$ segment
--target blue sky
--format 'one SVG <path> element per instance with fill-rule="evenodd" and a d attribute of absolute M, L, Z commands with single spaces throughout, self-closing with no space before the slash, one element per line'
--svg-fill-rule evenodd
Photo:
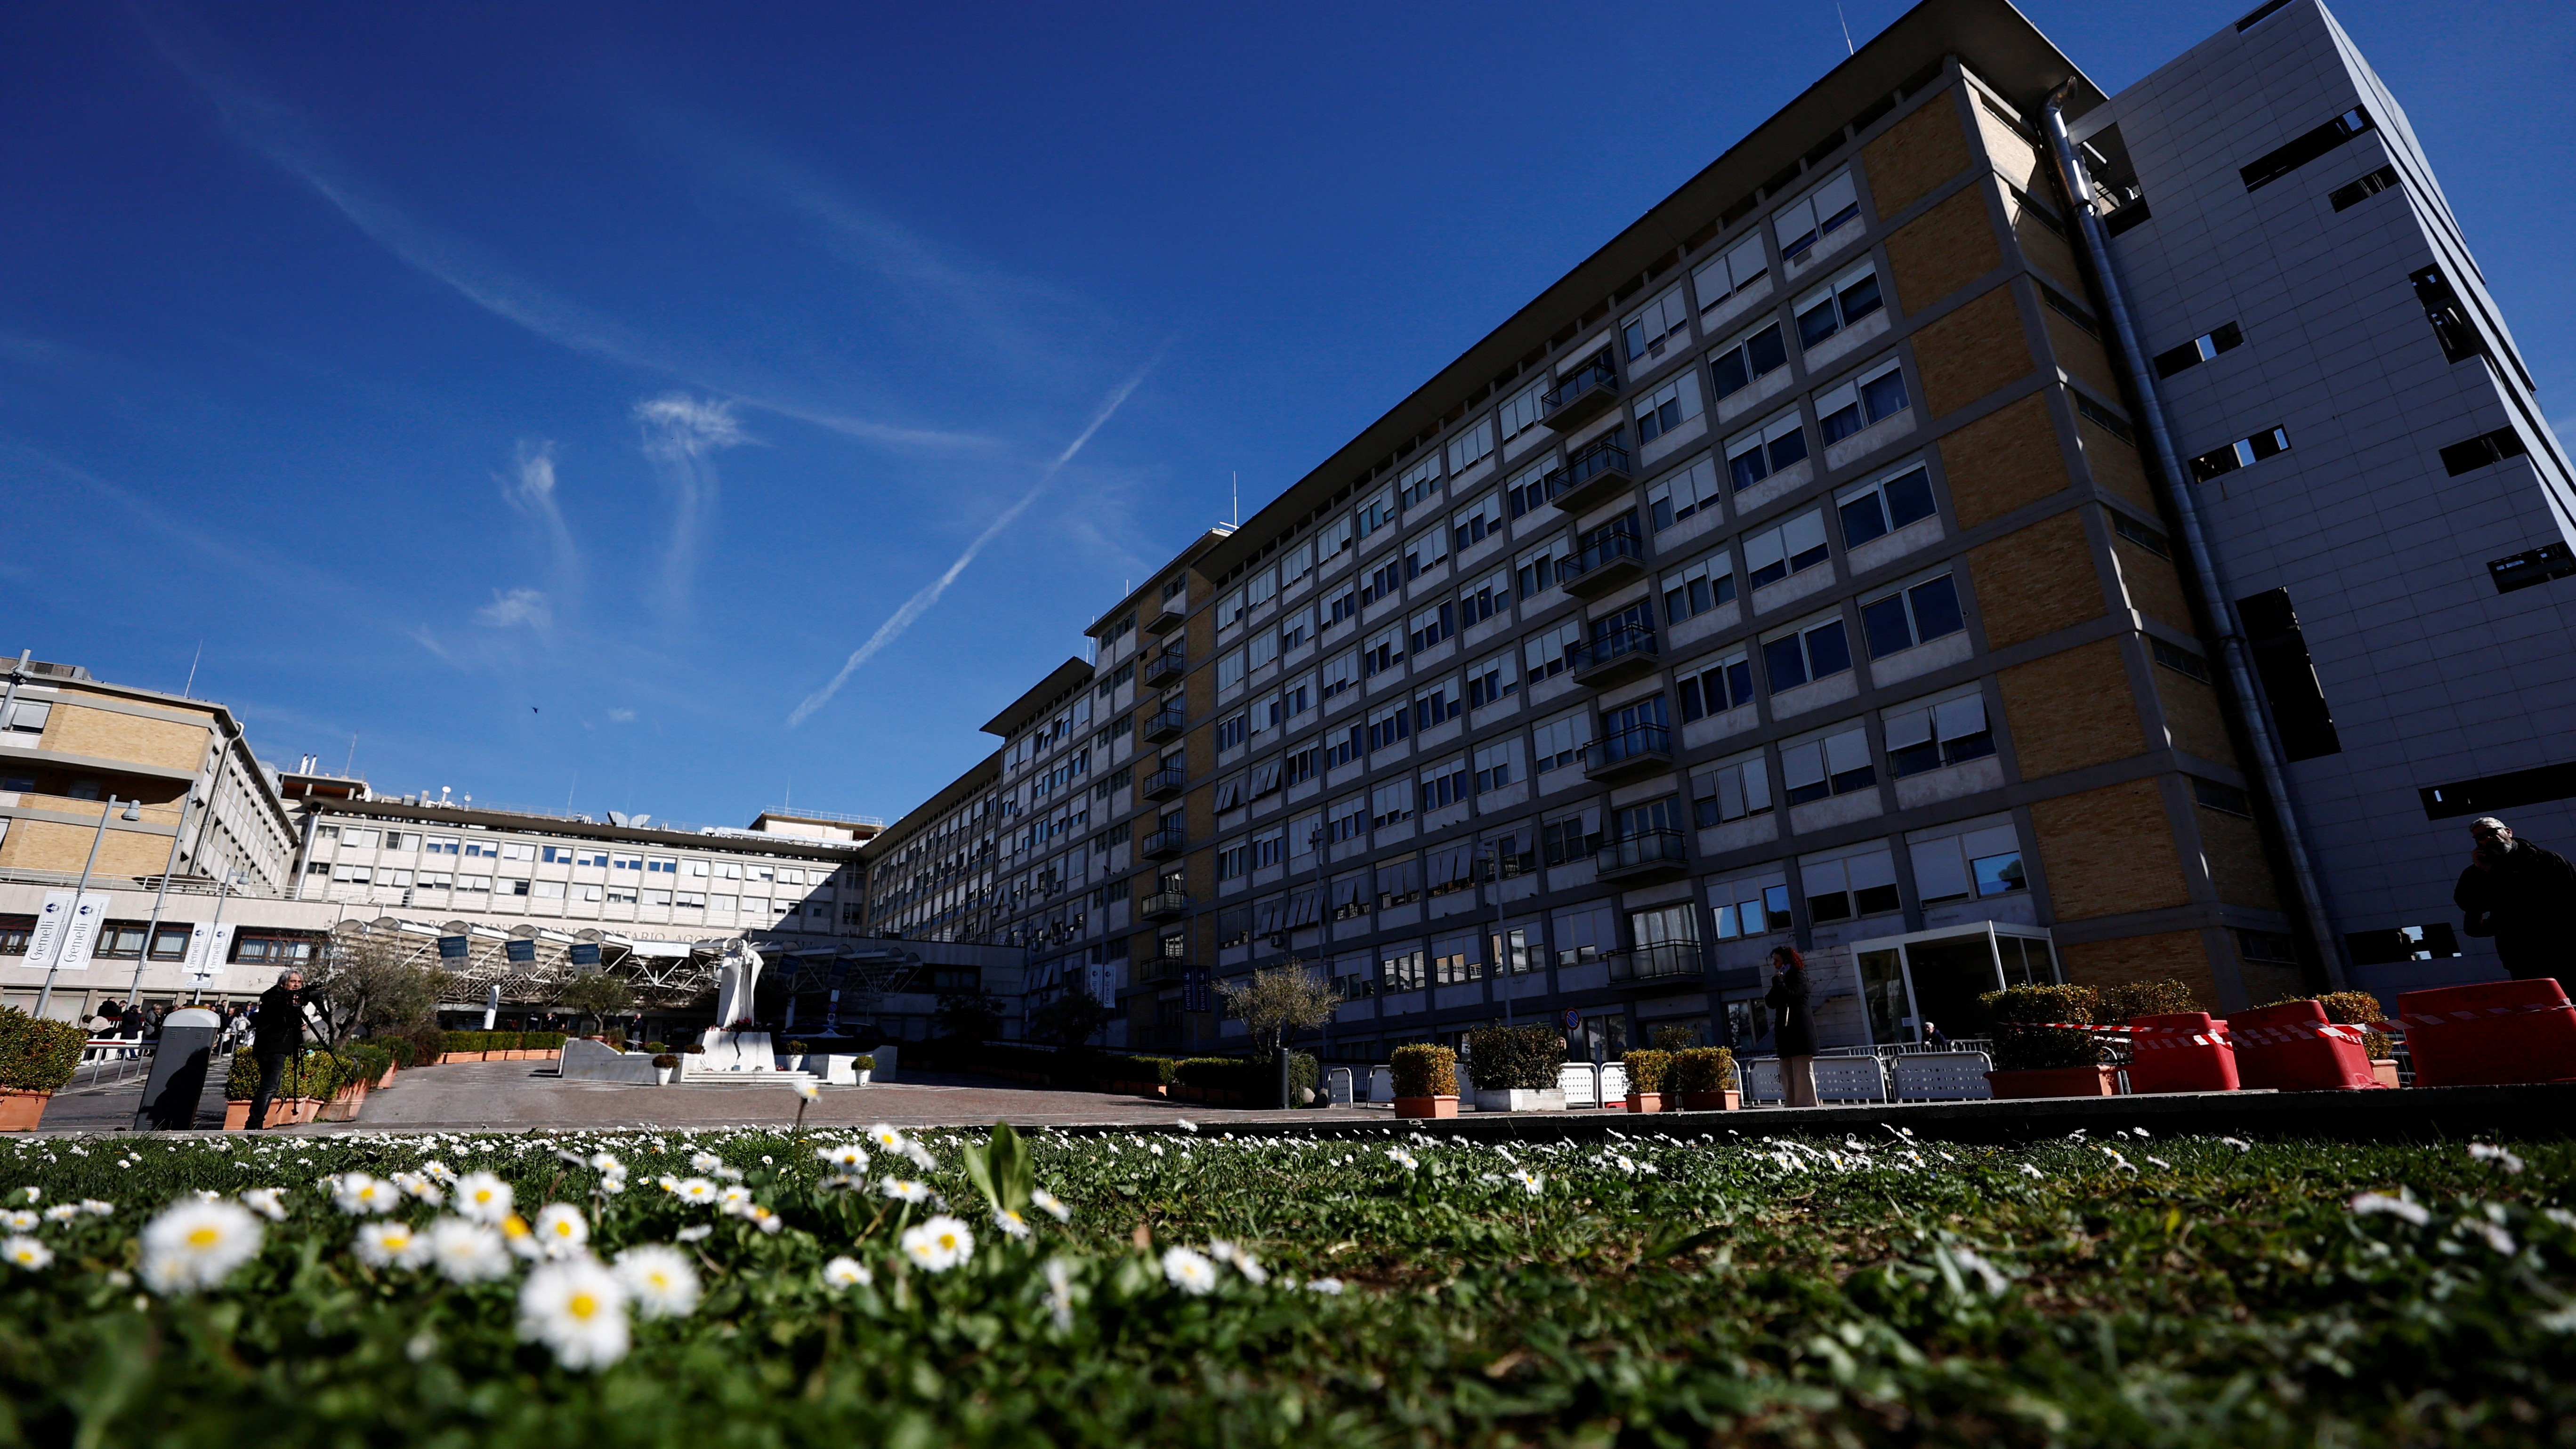
<path fill-rule="evenodd" d="M 269 759 L 316 753 L 395 792 L 447 786 L 485 802 L 733 824 L 778 803 L 894 818 L 992 748 L 976 726 L 1069 653 L 1096 612 L 1227 509 L 1231 473 L 1250 512 L 1839 60 L 1843 35 L 1828 4 L 1777 6 L 514 6 L 10 7 L 0 18 L 0 597 L 0 646 L 176 691 L 202 646 L 195 692 L 234 705 Z M 2336 7 L 2411 114 L 2556 415 L 2576 416 L 2576 284 L 2566 266 L 2576 9 L 2398 4 Z M 2033 3 L 2032 17 L 2110 90 L 2232 21 L 2242 5 Z M 1856 39 L 1902 12 L 1887 0 L 1843 0 Z M 946 592 L 893 631 L 905 601 L 954 572 Z M 881 633 L 831 697 L 790 721 Z"/>

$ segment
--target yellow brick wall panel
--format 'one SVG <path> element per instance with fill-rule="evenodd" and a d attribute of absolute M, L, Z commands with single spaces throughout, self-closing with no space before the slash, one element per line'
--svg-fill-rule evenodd
<path fill-rule="evenodd" d="M 2255 821 L 2195 804 L 2195 815 L 2202 842 L 2202 854 L 2217 897 L 2229 904 L 2279 910 L 2283 899 Z"/>
<path fill-rule="evenodd" d="M 1968 555 L 1969 571 L 1990 648 L 2002 649 L 2102 615 L 2106 610 L 2103 587 L 2078 513 L 2061 513 L 1972 549 Z"/>
<path fill-rule="evenodd" d="M 2025 257 L 2042 273 L 2046 275 L 2072 300 L 2084 302 L 2087 295 L 2072 245 L 2028 208 L 2008 202 L 2013 219 L 2012 229 Z"/>
<path fill-rule="evenodd" d="M 2006 669 L 1997 678 L 2022 778 L 2035 779 L 2140 755 L 2148 748 L 2116 640 L 2102 640 Z"/>
<path fill-rule="evenodd" d="M 67 700 L 56 703 L 42 738 L 44 748 L 194 773 L 202 765 L 208 743 L 207 731 L 199 726 L 85 707 Z"/>
<path fill-rule="evenodd" d="M 1863 148 L 1862 166 L 1880 216 L 1897 213 L 1967 167 L 1973 159 L 1959 118 L 1957 94 L 1948 92 L 1936 96 Z"/>
<path fill-rule="evenodd" d="M 2033 195 L 2046 195 L 2046 183 L 2042 178 L 2042 163 L 2040 151 L 2017 131 L 1985 109 L 1984 104 L 1974 104 L 1973 112 L 1991 164 L 1996 172 L 2012 184 Z"/>
<path fill-rule="evenodd" d="M 2124 538 L 2114 536 L 2113 549 L 2124 591 L 2132 608 L 2187 635 L 2196 632 L 2187 598 L 2173 562 L 2151 553 Z"/>
<path fill-rule="evenodd" d="M 1890 236 L 1886 242 L 1897 301 L 1907 310 L 1920 311 L 2001 265 L 2003 256 L 1993 228 L 1986 187 L 1972 186 L 1951 196 Z"/>
<path fill-rule="evenodd" d="M 1972 528 L 2066 489 L 2070 480 L 2045 394 L 2033 394 L 1942 437 L 1938 444 L 1953 508 L 1962 527 Z"/>
<path fill-rule="evenodd" d="M 2181 931 L 2060 945 L 2058 952 L 2068 983 L 2097 987 L 2179 980 L 2190 986 L 2200 1009 L 2215 1011 L 2221 1009 L 2216 980 L 2200 931 Z"/>
<path fill-rule="evenodd" d="M 2121 395 L 2103 344 L 2078 326 L 2053 307 L 2044 307 L 2042 311 L 2053 354 L 2065 371 L 2091 388 L 2097 399 L 2117 400 Z"/>
<path fill-rule="evenodd" d="M 2078 427 L 2079 442 L 2095 485 L 2138 506 L 2152 517 L 2160 517 L 2143 458 L 2135 447 L 2121 441 L 2098 425 L 2079 416 Z"/>
<path fill-rule="evenodd" d="M 1913 340 L 1918 367 L 1923 377 L 1928 411 L 1933 418 L 1944 416 L 2030 374 L 2034 366 L 2029 340 L 2010 289 L 2000 286 L 1917 332 Z"/>
<path fill-rule="evenodd" d="M 2159 666 L 2152 672 L 2166 724 L 2169 743 L 2173 748 L 2213 763 L 2234 766 L 2237 762 L 2214 687 Z"/>
<path fill-rule="evenodd" d="M 2160 789 L 2153 780 L 2137 780 L 2036 802 L 2030 809 L 2051 899 L 2060 920 L 2074 920 L 2179 907 L 2190 903 L 2190 894 Z"/>

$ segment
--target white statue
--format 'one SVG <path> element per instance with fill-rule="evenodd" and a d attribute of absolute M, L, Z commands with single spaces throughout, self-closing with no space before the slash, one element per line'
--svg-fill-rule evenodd
<path fill-rule="evenodd" d="M 755 1015 L 754 992 L 764 963 L 762 957 L 745 939 L 735 938 L 727 943 L 718 968 L 718 997 L 716 1025 L 721 1030 Z"/>

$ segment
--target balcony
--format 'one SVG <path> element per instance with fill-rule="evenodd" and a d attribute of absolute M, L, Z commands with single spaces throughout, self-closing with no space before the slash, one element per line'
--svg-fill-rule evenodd
<path fill-rule="evenodd" d="M 1582 762 L 1584 775 L 1588 780 L 1613 783 L 1672 767 L 1674 759 L 1671 731 L 1663 725 L 1637 725 L 1615 732 L 1585 747 Z"/>
<path fill-rule="evenodd" d="M 1649 945 L 1642 945 L 1609 956 L 1609 978 L 1614 981 L 1701 976 L 1704 970 L 1699 945 L 1692 942 L 1665 942 Z"/>
<path fill-rule="evenodd" d="M 1183 959 L 1150 956 L 1137 959 L 1132 972 L 1133 981 L 1138 984 L 1180 981 L 1186 963 Z"/>
<path fill-rule="evenodd" d="M 1137 910 L 1144 919 L 1156 921 L 1168 920 L 1187 914 L 1192 900 L 1185 892 L 1163 891 L 1144 898 Z"/>
<path fill-rule="evenodd" d="M 1617 374 L 1606 349 L 1579 370 L 1559 378 L 1554 389 L 1545 397 L 1546 411 L 1542 419 L 1543 425 L 1560 432 L 1570 431 L 1598 416 L 1616 402 L 1618 395 Z"/>
<path fill-rule="evenodd" d="M 1604 843 L 1595 854 L 1596 880 L 1640 884 L 1674 878 L 1687 873 L 1690 863 L 1683 833 L 1675 829 L 1652 829 Z"/>
<path fill-rule="evenodd" d="M 1549 474 L 1545 481 L 1547 495 L 1555 507 L 1572 517 L 1634 485 L 1634 476 L 1629 453 L 1614 434 L 1576 452 L 1563 467 Z"/>
<path fill-rule="evenodd" d="M 1176 701 L 1162 706 L 1144 720 L 1141 731 L 1146 740 L 1153 743 L 1163 743 L 1180 737 L 1186 728 L 1186 710 Z"/>
<path fill-rule="evenodd" d="M 1185 767 L 1178 763 L 1161 767 L 1144 777 L 1140 784 L 1141 793 L 1146 799 L 1160 801 L 1171 799 L 1184 792 L 1187 783 Z"/>
<path fill-rule="evenodd" d="M 1143 836 L 1139 848 L 1140 854 L 1147 859 L 1162 860 L 1174 858 L 1186 852 L 1187 846 L 1184 828 L 1178 825 L 1169 825 Z"/>
<path fill-rule="evenodd" d="M 1613 532 L 1602 537 L 1559 565 L 1559 586 L 1579 598 L 1594 599 L 1644 577 L 1647 573 L 1645 544 L 1641 538 L 1625 532 Z"/>
<path fill-rule="evenodd" d="M 1602 689 L 1632 680 L 1659 667 L 1660 655 L 1654 629 L 1641 625 L 1629 625 L 1578 645 L 1570 651 L 1573 678 L 1580 687 Z"/>
<path fill-rule="evenodd" d="M 1176 642 L 1167 644 L 1142 666 L 1141 679 L 1147 687 L 1159 688 L 1179 681 L 1187 671 L 1186 650 Z"/>
<path fill-rule="evenodd" d="M 1142 610 L 1141 627 L 1155 634 L 1164 634 L 1182 625 L 1186 619 L 1186 601 L 1184 597 L 1174 597 L 1147 606 Z"/>

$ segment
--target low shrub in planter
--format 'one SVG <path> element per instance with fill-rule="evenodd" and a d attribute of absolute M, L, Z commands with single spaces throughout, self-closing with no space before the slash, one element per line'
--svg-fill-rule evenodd
<path fill-rule="evenodd" d="M 1631 1094 L 1657 1094 L 1665 1091 L 1674 1055 L 1666 1050 L 1640 1049 L 1626 1052 L 1621 1056 Z"/>
<path fill-rule="evenodd" d="M 660 1041 L 648 1041 L 643 1044 L 642 1050 L 657 1055 L 667 1054 L 669 1049 L 667 1043 Z"/>
<path fill-rule="evenodd" d="M 388 1054 L 395 1066 L 404 1069 L 411 1069 L 416 1064 L 415 1043 L 412 1038 L 405 1036 L 386 1036 L 370 1039 Z"/>
<path fill-rule="evenodd" d="M 423 1025 L 411 1029 L 406 1035 L 411 1045 L 415 1065 L 425 1066 L 437 1064 L 443 1054 L 450 1050 L 447 1033 L 434 1026 Z"/>
<path fill-rule="evenodd" d="M 1169 1086 L 1178 1080 L 1178 1061 L 1169 1058 L 1139 1055 L 1113 1055 L 1102 1058 L 1098 1070 L 1099 1078 L 1104 1081 Z"/>
<path fill-rule="evenodd" d="M 1681 1052 L 1695 1047 L 1699 1037 L 1699 1028 L 1691 1025 L 1668 1023 L 1652 1026 L 1648 1034 L 1653 1048 L 1677 1055 Z"/>
<path fill-rule="evenodd" d="M 0 1007 L 0 1087 L 21 1091 L 52 1092 L 64 1087 L 74 1075 L 87 1034 L 79 1025 L 37 1018 L 16 1007 Z"/>
<path fill-rule="evenodd" d="M 2135 1017 L 2187 1013 L 2204 1009 L 2189 986 L 2177 980 L 2117 983 L 2097 988 L 2096 1021 L 2102 1024 L 2123 1024 Z"/>
<path fill-rule="evenodd" d="M 1314 1091 L 1319 1088 L 1321 1079 L 1321 1067 L 1318 1059 L 1310 1054 L 1292 1052 L 1290 1056 L 1290 1103 L 1295 1104 L 1299 1091 Z"/>
<path fill-rule="evenodd" d="M 341 1051 L 349 1066 L 344 1083 L 363 1081 L 371 1084 L 384 1076 L 385 1072 L 396 1063 L 393 1054 L 381 1044 L 364 1040 L 342 1046 Z"/>
<path fill-rule="evenodd" d="M 2342 1025 L 2363 1026 L 2386 1019 L 2385 1009 L 2376 996 L 2364 991 L 2327 992 L 2315 997 L 2331 1023 Z M 2390 1037 L 2375 1031 L 2365 1031 L 2363 1044 L 2366 1056 L 2374 1060 L 2392 1057 L 2394 1044 Z"/>
<path fill-rule="evenodd" d="M 1466 1042 L 1473 1080 L 1479 1091 L 1516 1090 L 1541 1091 L 1559 1087 L 1563 1053 L 1562 1040 L 1555 1028 L 1543 1026 L 1493 1026 L 1468 1032 Z"/>
<path fill-rule="evenodd" d="M 1689 1047 L 1674 1053 L 1671 1078 L 1674 1089 L 1685 1093 L 1733 1090 L 1738 1086 L 1735 1063 L 1730 1049 L 1721 1047 Z"/>
<path fill-rule="evenodd" d="M 295 1098 L 331 1099 L 341 1086 L 362 1079 L 353 1073 L 344 1079 L 340 1065 L 329 1053 L 316 1050 L 286 1059 L 274 1101 Z M 225 1100 L 247 1102 L 256 1098 L 261 1078 L 261 1064 L 249 1052 L 236 1052 L 225 1083 Z"/>
<path fill-rule="evenodd" d="M 809 1050 L 808 1042 L 801 1040 L 790 1040 L 786 1046 L 787 1054 L 799 1056 L 807 1054 Z"/>
<path fill-rule="evenodd" d="M 2083 1032 L 2049 1028 L 2046 1023 L 2086 1024 L 2095 1021 L 2100 995 L 2091 987 L 2052 984 L 2015 986 L 1978 998 L 1994 1025 L 1994 1069 L 2001 1071 L 2095 1066 L 2112 1060 L 2110 1050 L 2098 1038 Z"/>
<path fill-rule="evenodd" d="M 876 1060 L 872 1054 L 863 1054 L 855 1058 L 853 1065 L 855 1070 L 863 1072 L 873 1072 L 876 1068 Z"/>
<path fill-rule="evenodd" d="M 657 1068 L 667 1070 L 676 1069 L 680 1063 L 680 1058 L 676 1055 L 668 1053 L 657 1053 L 652 1060 L 652 1065 Z"/>
<path fill-rule="evenodd" d="M 1455 1097 L 1458 1092 L 1454 1052 L 1449 1048 L 1425 1044 L 1396 1047 L 1390 1056 L 1390 1072 L 1395 1096 L 1402 1098 Z"/>
<path fill-rule="evenodd" d="M 1224 1091 L 1265 1098 L 1269 1095 L 1263 1086 L 1269 1064 L 1243 1058 L 1208 1057 L 1184 1059 L 1176 1063 L 1176 1080 L 1182 1085 L 1210 1091 Z"/>
<path fill-rule="evenodd" d="M 683 1049 L 684 1054 L 705 1054 L 705 1048 L 702 1042 L 693 1042 L 686 1045 Z"/>

